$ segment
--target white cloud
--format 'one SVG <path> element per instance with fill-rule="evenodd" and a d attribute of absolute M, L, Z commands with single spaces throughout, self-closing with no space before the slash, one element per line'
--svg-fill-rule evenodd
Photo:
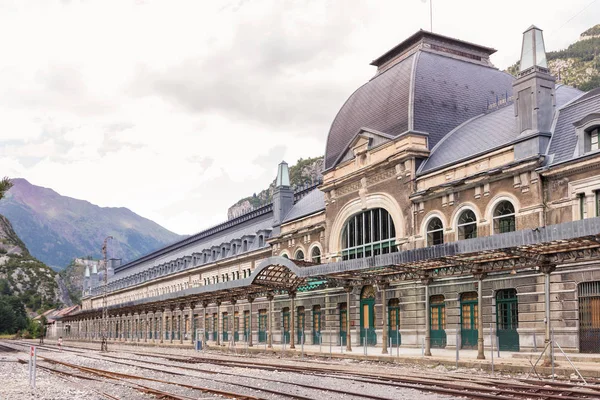
<path fill-rule="evenodd" d="M 0 75 L 0 175 L 23 177 L 35 184 L 50 187 L 65 195 L 85 199 L 103 206 L 124 206 L 178 233 L 192 233 L 225 219 L 228 205 L 267 186 L 276 173 L 276 162 L 323 154 L 329 125 L 345 99 L 375 72 L 369 62 L 429 22 L 429 5 L 417 0 L 398 1 L 222 2 L 116 1 L 78 1 L 0 2 L 0 35 L 3 39 Z M 568 21 L 589 2 L 511 1 L 494 3 L 471 0 L 434 2 L 434 31 L 499 49 L 492 59 L 502 69 L 518 59 L 522 31 L 533 23 L 545 29 L 547 50 L 560 49 L 576 39 L 580 32 L 593 25 L 600 9 L 600 2 Z"/>

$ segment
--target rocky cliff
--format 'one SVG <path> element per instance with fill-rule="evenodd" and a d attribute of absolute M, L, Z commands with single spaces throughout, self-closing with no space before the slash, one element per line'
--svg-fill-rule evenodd
<path fill-rule="evenodd" d="M 25 245 L 14 231 L 12 226 L 6 217 L 0 215 L 0 278 L 3 294 L 16 296 L 23 302 L 28 309 L 34 312 L 62 305 L 71 305 L 71 300 L 66 292 L 64 285 L 59 278 L 56 272 L 32 256 Z"/>
<path fill-rule="evenodd" d="M 114 238 L 110 244 L 110 256 L 128 261 L 182 238 L 181 236 L 169 231 L 152 221 L 142 217 L 125 208 L 100 207 L 85 201 L 63 196 L 50 189 L 34 185 L 23 179 L 12 179 L 13 187 L 6 193 L 5 197 L 0 203 L 0 212 L 10 220 L 16 232 L 36 258 L 56 269 L 61 269 L 68 265 L 75 258 L 88 255 L 100 259 L 101 246 L 105 237 L 111 234 Z"/>

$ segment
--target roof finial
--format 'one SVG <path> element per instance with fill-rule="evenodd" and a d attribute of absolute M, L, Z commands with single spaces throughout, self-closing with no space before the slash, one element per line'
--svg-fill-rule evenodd
<path fill-rule="evenodd" d="M 289 171 L 288 164 L 284 161 L 283 161 L 278 165 L 278 170 L 276 182 L 276 187 L 289 187 L 290 185 Z"/>
<path fill-rule="evenodd" d="M 519 73 L 520 75 L 541 69 L 547 71 L 548 68 L 542 30 L 534 25 L 531 25 L 523 34 L 522 49 Z"/>

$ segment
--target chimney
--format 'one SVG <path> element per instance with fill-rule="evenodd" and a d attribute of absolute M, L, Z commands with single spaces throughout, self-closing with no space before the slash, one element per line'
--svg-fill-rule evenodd
<path fill-rule="evenodd" d="M 548 68 L 542 31 L 532 24 L 523 34 L 520 68 L 517 80 L 513 82 L 514 109 L 518 132 L 523 140 L 515 145 L 515 159 L 522 159 L 537 154 L 544 154 L 551 135 L 551 128 L 554 115 L 555 101 L 555 79 L 550 73 Z"/>
<path fill-rule="evenodd" d="M 85 268 L 83 284 L 83 295 L 84 295 L 89 291 L 90 287 L 90 272 L 88 264 L 87 266 L 86 264 Z"/>
<path fill-rule="evenodd" d="M 90 288 L 93 289 L 97 287 L 98 287 L 98 276 L 97 265 L 95 262 L 92 267 L 92 269 L 90 278 Z"/>
<path fill-rule="evenodd" d="M 288 164 L 283 160 L 278 166 L 278 170 L 275 189 L 273 195 L 273 205 L 274 227 L 280 226 L 286 215 L 292 207 L 294 203 L 294 193 L 290 186 L 290 182 Z"/>

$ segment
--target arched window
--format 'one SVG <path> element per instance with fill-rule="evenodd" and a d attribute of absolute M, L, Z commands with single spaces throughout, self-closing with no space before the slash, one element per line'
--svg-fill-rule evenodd
<path fill-rule="evenodd" d="M 289 259 L 288 255 L 285 253 L 281 256 L 287 259 Z"/>
<path fill-rule="evenodd" d="M 304 253 L 303 251 L 299 249 L 296 253 L 294 257 L 294 259 L 299 260 L 304 260 Z"/>
<path fill-rule="evenodd" d="M 315 263 L 320 264 L 321 262 L 321 251 L 319 247 L 318 246 L 314 246 L 311 252 L 311 261 Z"/>
<path fill-rule="evenodd" d="M 504 200 L 499 203 L 494 210 L 493 216 L 494 232 L 497 233 L 501 233 L 512 232 L 516 230 L 515 215 L 515 210 L 513 204 L 509 201 Z"/>
<path fill-rule="evenodd" d="M 443 225 L 441 221 L 438 217 L 434 217 L 428 222 L 427 227 L 427 245 L 429 246 L 443 244 L 444 242 L 443 229 Z"/>
<path fill-rule="evenodd" d="M 342 233 L 342 257 L 344 260 L 368 257 L 374 255 L 384 254 L 397 251 L 395 240 L 396 235 L 395 228 L 392 218 L 386 210 L 381 208 L 377 208 L 360 213 L 350 217 L 345 226 Z"/>
<path fill-rule="evenodd" d="M 458 230 L 458 240 L 477 238 L 477 219 L 475 213 L 471 210 L 466 210 L 461 213 L 459 217 L 457 226 Z"/>

